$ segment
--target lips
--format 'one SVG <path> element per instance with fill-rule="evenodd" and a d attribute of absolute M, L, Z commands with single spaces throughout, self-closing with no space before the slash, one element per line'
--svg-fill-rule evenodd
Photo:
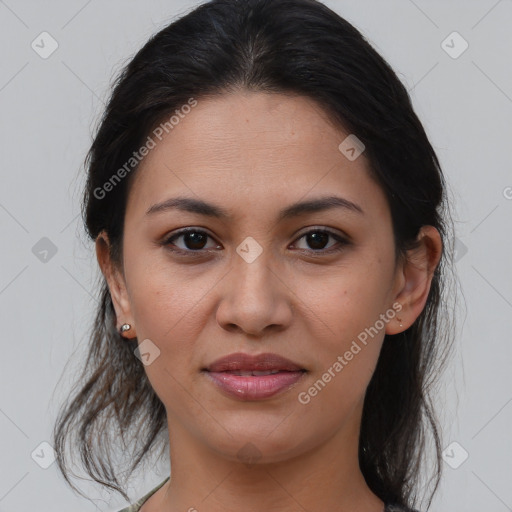
<path fill-rule="evenodd" d="M 303 377 L 307 370 L 287 359 L 275 354 L 267 353 L 254 356 L 241 353 L 237 353 L 219 359 L 202 370 L 216 388 L 229 397 L 241 400 L 262 400 L 273 396 L 290 388 Z"/>
<path fill-rule="evenodd" d="M 217 360 L 204 370 L 214 372 L 267 372 L 290 371 L 305 371 L 305 369 L 287 359 L 276 354 L 269 353 L 265 353 L 253 356 L 242 353 L 236 353 L 224 357 Z"/>

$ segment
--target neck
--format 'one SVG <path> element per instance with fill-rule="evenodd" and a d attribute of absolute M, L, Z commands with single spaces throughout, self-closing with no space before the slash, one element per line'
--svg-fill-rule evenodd
<path fill-rule="evenodd" d="M 243 510 L 247 512 L 275 511 L 286 512 L 331 510 L 335 512 L 383 512 L 384 504 L 368 487 L 360 470 L 358 460 L 358 439 L 360 422 L 348 422 L 330 438 L 309 447 L 297 447 L 297 455 L 281 460 L 265 462 L 263 457 L 253 463 L 244 463 L 247 459 L 239 457 L 232 460 L 196 439 L 178 423 L 169 418 L 171 474 L 171 478 L 144 506 L 141 512 L 233 512 Z"/>

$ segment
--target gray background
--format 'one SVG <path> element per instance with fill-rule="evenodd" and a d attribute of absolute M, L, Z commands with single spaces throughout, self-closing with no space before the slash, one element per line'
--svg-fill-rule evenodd
<path fill-rule="evenodd" d="M 2 242 L 0 277 L 0 308 L 4 355 L 0 362 L 0 512 L 73 510 L 77 512 L 118 510 L 125 502 L 83 481 L 76 482 L 90 497 L 90 502 L 71 493 L 53 463 L 45 470 L 40 465 L 51 461 L 51 449 L 40 444 L 48 440 L 58 406 L 68 390 L 87 340 L 83 337 L 96 305 L 94 283 L 98 272 L 92 242 L 85 240 L 78 210 L 84 175 L 81 166 L 113 78 L 147 38 L 197 2 L 176 0 L 159 1 L 83 0 L 42 2 L 17 0 L 0 0 L 0 35 L 2 62 L 0 69 L 1 157 L 0 219 Z M 456 225 L 459 251 L 457 265 L 466 303 L 466 313 L 460 311 L 456 351 L 438 396 L 444 439 L 447 449 L 442 486 L 431 510 L 442 512 L 503 512 L 512 510 L 512 401 L 511 368 L 512 291 L 511 252 L 512 176 L 510 163 L 512 103 L 512 4 L 511 0 L 435 1 L 418 0 L 356 1 L 331 0 L 326 3 L 360 29 L 397 72 L 410 91 L 414 105 L 441 160 L 456 207 Z M 158 468 L 135 476 L 129 491 L 134 500 L 168 476 L 169 467 Z M 30 45 L 44 30 L 50 33 L 60 46 L 45 60 Z M 455 30 L 470 46 L 458 57 L 463 41 L 452 36 L 442 43 Z M 73 352 L 75 356 L 59 381 Z M 462 464 L 464 450 L 470 455 Z"/>

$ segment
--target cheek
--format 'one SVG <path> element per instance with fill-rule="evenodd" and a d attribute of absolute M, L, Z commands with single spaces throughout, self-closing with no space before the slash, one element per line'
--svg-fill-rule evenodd
<path fill-rule="evenodd" d="M 332 418 L 324 424 L 327 430 L 333 424 L 338 424 L 348 418 L 363 401 L 366 389 L 374 372 L 379 356 L 384 335 L 382 331 L 368 335 L 365 329 L 375 323 L 369 310 L 371 305 L 367 302 L 362 308 L 360 299 L 366 294 L 365 289 L 358 289 L 350 294 L 348 290 L 342 290 L 325 296 L 325 317 L 329 323 L 329 329 L 323 329 L 325 335 L 314 340 L 315 346 L 314 362 L 308 383 L 297 390 L 297 400 L 305 407 L 304 411 L 306 415 L 303 419 L 307 421 L 314 417 L 326 416 Z M 371 306 L 376 312 L 379 310 L 377 300 Z M 312 420 L 311 428 L 318 428 Z M 369 295 L 368 302 L 373 299 Z"/>
<path fill-rule="evenodd" d="M 158 348 L 157 357 L 149 365 L 145 365 L 144 369 L 154 391 L 166 407 L 168 413 L 187 410 L 191 416 L 200 416 L 201 411 L 197 409 L 186 390 L 189 386 L 192 379 L 196 379 L 198 370 L 197 348 L 197 340 L 201 338 L 201 333 L 205 328 L 205 310 L 208 306 L 208 293 L 215 281 L 208 279 L 190 279 L 190 275 L 169 264 L 155 261 L 150 265 L 144 264 L 138 265 L 134 263 L 130 268 L 130 282 L 131 286 L 130 299 L 139 345 L 149 339 Z"/>
<path fill-rule="evenodd" d="M 208 293 L 216 281 L 205 272 L 203 278 L 191 279 L 190 274 L 184 266 L 171 265 L 163 256 L 148 263 L 151 259 L 142 257 L 126 262 L 131 308 L 136 327 L 139 343 L 148 338 L 160 349 L 159 363 L 175 372 L 179 372 L 191 367 L 194 351 L 194 340 L 198 339 L 205 326 L 205 309 L 208 305 Z M 154 370 L 148 365 L 148 373 Z"/>
<path fill-rule="evenodd" d="M 310 283 L 310 292 L 305 299 L 305 315 L 308 308 L 316 314 L 308 316 L 315 319 L 309 334 L 315 342 L 316 350 L 314 371 L 318 379 L 324 377 L 328 382 L 322 392 L 325 400 L 347 401 L 347 407 L 363 394 L 376 366 L 384 337 L 384 325 L 380 318 L 386 309 L 390 275 L 379 259 L 375 258 L 333 273 L 330 278 L 321 280 L 322 285 Z"/>
<path fill-rule="evenodd" d="M 161 338 L 164 333 L 179 325 L 180 321 L 194 306 L 204 292 L 201 288 L 207 288 L 200 280 L 189 280 L 186 266 L 180 266 L 172 263 L 165 253 L 165 249 L 161 248 L 145 251 L 137 250 L 133 247 L 127 249 L 125 264 L 131 311 L 134 317 L 138 333 L 143 334 L 147 337 Z"/>
<path fill-rule="evenodd" d="M 337 272 L 331 272 L 329 277 L 310 283 L 308 294 L 304 298 L 305 302 L 317 315 L 319 324 L 325 324 L 321 331 L 330 334 L 332 348 L 342 348 L 353 339 L 357 338 L 359 334 L 374 325 L 387 306 L 387 296 L 389 288 L 389 276 L 381 264 L 362 261 L 360 265 L 344 269 Z"/>

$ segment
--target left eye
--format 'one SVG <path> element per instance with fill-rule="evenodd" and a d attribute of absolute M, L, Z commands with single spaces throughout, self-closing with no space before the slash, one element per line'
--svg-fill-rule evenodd
<path fill-rule="evenodd" d="M 332 245 L 326 249 L 325 245 L 326 245 L 329 238 L 333 238 L 334 240 L 342 245 L 346 245 L 347 241 L 339 235 L 335 233 L 328 230 L 322 229 L 315 229 L 303 234 L 298 240 L 306 239 L 308 245 L 313 248 L 312 251 L 314 252 L 323 251 L 328 252 L 333 247 Z"/>
<path fill-rule="evenodd" d="M 166 246 L 173 246 L 177 249 L 169 248 L 177 252 L 197 252 L 207 249 L 217 248 L 221 247 L 217 243 L 210 247 L 206 247 L 206 243 L 209 237 L 213 239 L 207 232 L 198 229 L 190 228 L 179 232 L 168 238 L 163 244 Z M 337 244 L 335 243 L 326 248 L 329 238 L 332 238 L 342 246 L 348 244 L 348 241 L 336 233 L 323 229 L 315 229 L 305 233 L 296 240 L 305 239 L 310 248 L 298 248 L 312 252 L 331 252 L 331 248 Z M 183 238 L 183 246 L 175 244 L 174 241 Z"/>

